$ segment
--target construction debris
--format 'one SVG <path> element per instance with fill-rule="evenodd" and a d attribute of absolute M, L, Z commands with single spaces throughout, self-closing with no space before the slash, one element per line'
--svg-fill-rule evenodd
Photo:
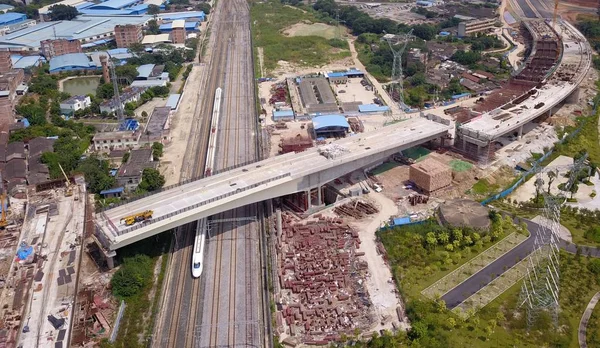
<path fill-rule="evenodd" d="M 429 196 L 428 196 L 416 194 L 408 196 L 408 199 L 411 205 L 414 206 L 418 204 L 427 204 L 429 200 Z"/>
<path fill-rule="evenodd" d="M 350 151 L 345 147 L 335 143 L 332 144 L 326 145 L 319 148 L 319 154 L 329 159 L 334 159 Z"/>
<path fill-rule="evenodd" d="M 365 253 L 357 252 L 360 242 L 357 232 L 351 228 L 339 218 L 328 218 L 320 216 L 318 220 L 303 224 L 293 223 L 292 218 L 288 216 L 283 219 L 281 247 L 278 253 L 278 272 L 281 295 L 278 302 L 277 322 L 284 327 L 289 335 L 298 337 L 302 343 L 310 345 L 325 345 L 339 340 L 342 334 L 351 334 L 355 328 L 362 329 L 367 328 L 371 322 L 370 301 L 364 286 L 364 275 L 368 267 L 365 261 L 358 259 Z M 370 211 L 365 203 L 361 208 Z"/>
<path fill-rule="evenodd" d="M 334 208 L 334 212 L 341 217 L 350 217 L 358 219 L 362 219 L 368 215 L 370 215 L 378 213 L 378 209 L 372 204 L 368 202 L 364 202 L 360 200 L 355 200 Z"/>
<path fill-rule="evenodd" d="M 269 100 L 269 104 L 273 105 L 278 106 L 277 103 L 281 103 L 285 104 L 285 103 L 287 99 L 288 92 L 287 87 L 285 83 L 277 83 L 272 86 L 271 91 L 271 97 Z"/>

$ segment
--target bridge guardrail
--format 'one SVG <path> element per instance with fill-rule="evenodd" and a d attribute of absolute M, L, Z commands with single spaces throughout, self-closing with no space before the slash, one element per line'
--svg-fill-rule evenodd
<path fill-rule="evenodd" d="M 190 183 L 196 181 L 200 180 L 206 177 L 204 175 L 200 177 L 196 177 L 185 180 L 178 183 L 167 186 L 155 191 L 149 192 L 127 199 L 121 201 L 110 206 L 103 207 L 100 211 L 103 212 L 135 201 L 158 193 Z M 254 163 L 258 162 L 258 160 L 252 160 L 232 166 L 213 172 L 212 175 L 214 175 Z"/>
<path fill-rule="evenodd" d="M 157 222 L 196 208 L 222 199 L 233 195 L 237 193 L 246 191 L 264 184 L 271 182 L 287 177 L 291 176 L 290 172 L 265 180 L 261 181 L 243 188 L 239 188 L 234 191 L 231 191 L 204 201 L 199 202 L 190 206 L 183 208 L 165 215 L 160 216 L 156 218 L 151 219 L 144 222 L 125 229 L 121 231 L 117 231 L 117 235 L 120 236 L 128 233 L 143 227 L 148 224 Z"/>

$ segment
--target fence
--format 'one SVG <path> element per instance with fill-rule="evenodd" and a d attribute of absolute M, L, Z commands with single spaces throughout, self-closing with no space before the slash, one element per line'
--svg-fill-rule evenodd
<path fill-rule="evenodd" d="M 111 343 L 115 342 L 119 330 L 120 322 L 123 316 L 125 308 L 126 308 L 126 304 L 122 299 L 116 319 L 109 340 Z"/>
<path fill-rule="evenodd" d="M 216 201 L 251 189 L 267 183 L 275 181 L 286 177 L 291 176 L 291 172 L 277 176 L 273 177 L 245 187 L 220 195 L 204 201 L 199 202 L 190 206 L 183 208 L 162 216 L 148 220 L 142 224 L 138 224 L 120 231 L 117 230 L 117 235 L 123 235 L 130 232 L 143 227 L 143 226 L 163 220 L 182 213 Z"/>

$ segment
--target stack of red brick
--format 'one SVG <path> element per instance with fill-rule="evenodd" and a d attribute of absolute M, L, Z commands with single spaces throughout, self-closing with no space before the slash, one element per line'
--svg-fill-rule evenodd
<path fill-rule="evenodd" d="M 279 262 L 279 281 L 281 288 L 291 290 L 291 298 L 284 302 L 279 319 L 289 326 L 291 335 L 300 336 L 305 344 L 319 345 L 338 340 L 341 333 L 351 333 L 353 329 L 365 322 L 368 312 L 358 293 L 365 293 L 359 281 L 360 271 L 366 267 L 366 263 L 359 261 L 357 257 L 365 254 L 356 252 L 360 244 L 358 233 L 340 219 L 319 217 L 319 221 L 293 225 L 288 219 L 283 221 L 282 247 Z"/>

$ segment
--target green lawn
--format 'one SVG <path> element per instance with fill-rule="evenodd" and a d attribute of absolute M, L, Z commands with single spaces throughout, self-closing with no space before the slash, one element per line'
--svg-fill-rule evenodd
<path fill-rule="evenodd" d="M 279 60 L 303 66 L 320 66 L 335 60 L 350 56 L 350 52 L 347 48 L 347 44 L 341 43 L 335 39 L 329 39 L 319 36 L 285 36 L 282 31 L 296 23 L 305 22 L 315 23 L 319 22 L 312 10 L 303 10 L 289 6 L 285 6 L 276 0 L 261 2 L 251 2 L 250 10 L 252 25 L 253 42 L 255 53 L 257 47 L 262 47 L 264 51 L 264 68 L 267 74 L 275 69 Z"/>
<path fill-rule="evenodd" d="M 378 236 L 386 248 L 393 273 L 407 307 L 407 312 L 413 329 L 406 334 L 401 332 L 395 336 L 387 334 L 372 341 L 368 347 L 398 347 L 405 346 L 438 347 L 578 347 L 577 336 L 578 324 L 586 304 L 595 292 L 599 290 L 598 276 L 591 272 L 588 267 L 589 262 L 586 257 L 560 252 L 561 277 L 559 326 L 555 329 L 548 316 L 541 316 L 528 331 L 527 327 L 526 314 L 519 300 L 521 282 L 517 283 L 477 312 L 465 319 L 445 309 L 439 302 L 424 299 L 420 292 L 425 286 L 434 282 L 463 262 L 462 257 L 450 267 L 446 267 L 446 262 L 440 260 L 445 257 L 455 261 L 457 253 L 468 255 L 480 252 L 483 248 L 475 250 L 461 249 L 449 253 L 438 245 L 434 249 L 426 248 L 427 231 L 435 231 L 439 236 L 439 228 L 433 225 L 422 225 L 417 227 L 413 226 L 378 232 Z"/>
<path fill-rule="evenodd" d="M 593 311 L 587 326 L 586 336 L 587 340 L 588 347 L 600 347 L 600 304 L 597 304 Z"/>

